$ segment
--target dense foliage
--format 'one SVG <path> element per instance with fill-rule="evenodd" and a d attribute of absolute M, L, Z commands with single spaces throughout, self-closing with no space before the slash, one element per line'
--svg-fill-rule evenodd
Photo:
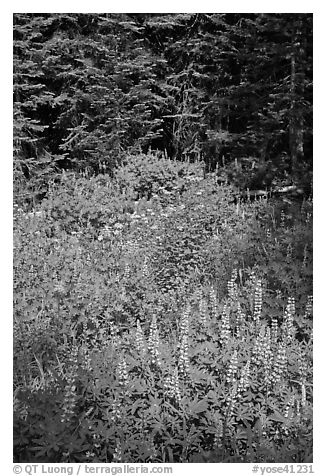
<path fill-rule="evenodd" d="M 15 206 L 14 235 L 14 457 L 17 462 L 308 462 L 312 460 L 312 205 L 311 200 L 296 204 L 263 200 L 234 204 L 231 187 L 217 184 L 217 174 L 205 175 L 202 164 L 181 164 L 154 156 L 130 157 L 117 169 L 113 178 L 108 174 L 84 177 L 68 172 L 50 186 L 47 198 L 32 213 Z"/>
<path fill-rule="evenodd" d="M 33 14 L 14 14 L 14 132 L 16 193 L 22 201 L 35 202 L 47 193 L 49 178 L 55 179 L 60 169 L 86 170 L 110 172 L 129 154 L 159 149 L 168 157 L 180 160 L 203 158 L 208 171 L 226 165 L 230 179 L 242 188 L 268 188 L 279 182 L 302 182 L 309 189 L 312 164 L 312 14 Z M 228 168 L 235 158 L 237 162 L 236 170 Z"/>

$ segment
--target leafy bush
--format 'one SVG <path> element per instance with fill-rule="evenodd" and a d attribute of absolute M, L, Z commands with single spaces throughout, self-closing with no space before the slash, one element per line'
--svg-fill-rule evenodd
<path fill-rule="evenodd" d="M 122 165 L 115 170 L 115 177 L 118 183 L 123 190 L 131 188 L 135 191 L 137 198 L 144 198 L 149 199 L 154 195 L 175 195 L 184 191 L 192 183 L 201 180 L 203 173 L 203 164 L 199 163 L 180 162 L 154 155 L 147 155 L 142 154 L 133 156 L 127 156 L 123 165 Z"/>
<path fill-rule="evenodd" d="M 102 175 L 90 177 L 80 177 L 72 173 L 64 173 L 59 184 L 53 186 L 50 190 L 47 199 L 42 202 L 42 208 L 48 217 L 69 233 L 87 228 L 100 229 L 110 222 L 115 222 L 119 220 L 126 219 L 127 215 L 125 212 L 132 212 L 134 203 L 132 193 L 117 194 L 116 187 L 109 175 Z"/>

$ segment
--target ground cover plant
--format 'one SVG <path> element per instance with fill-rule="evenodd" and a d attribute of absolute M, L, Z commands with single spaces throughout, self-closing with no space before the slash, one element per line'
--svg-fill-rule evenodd
<path fill-rule="evenodd" d="M 237 199 L 231 186 L 219 184 L 218 174 L 207 174 L 202 163 L 180 163 L 151 154 L 131 156 L 112 173 L 90 176 L 66 172 L 49 185 L 47 195 L 32 212 L 17 202 L 14 214 L 14 460 L 19 462 L 312 462 L 312 200 L 288 201 L 265 199 L 253 201 Z"/>

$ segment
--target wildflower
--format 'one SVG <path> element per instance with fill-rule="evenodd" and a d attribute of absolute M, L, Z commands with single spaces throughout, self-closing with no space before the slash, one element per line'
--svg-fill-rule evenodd
<path fill-rule="evenodd" d="M 245 319 L 245 315 L 242 310 L 241 307 L 240 302 L 238 302 L 238 304 L 236 316 L 236 324 L 235 322 L 236 328 L 236 332 L 237 336 L 239 336 L 242 325 Z"/>
<path fill-rule="evenodd" d="M 279 383 L 285 371 L 286 367 L 287 360 L 286 357 L 286 345 L 284 341 L 281 341 L 278 345 L 277 353 L 273 364 L 272 378 L 274 382 L 275 383 Z"/>
<path fill-rule="evenodd" d="M 304 317 L 307 318 L 312 316 L 313 314 L 313 296 L 309 294 L 306 305 L 305 313 Z"/>
<path fill-rule="evenodd" d="M 293 324 L 295 309 L 295 302 L 294 298 L 289 297 L 288 299 L 288 303 L 285 311 L 283 329 L 285 336 L 286 341 L 289 342 L 293 339 L 295 332 L 294 324 Z"/>
<path fill-rule="evenodd" d="M 176 367 L 173 372 L 172 376 L 167 376 L 164 382 L 165 394 L 170 398 L 174 399 L 179 402 L 181 401 L 181 396 L 180 389 L 178 371 Z"/>
<path fill-rule="evenodd" d="M 303 254 L 302 269 L 303 269 L 307 266 L 308 258 L 308 248 L 307 244 L 305 244 Z"/>
<path fill-rule="evenodd" d="M 77 401 L 76 387 L 76 383 L 78 367 L 78 346 L 74 345 L 71 352 L 70 359 L 70 365 L 67 372 L 66 379 L 66 383 L 64 391 L 63 412 L 61 418 L 61 422 L 70 422 L 71 417 L 74 413 L 74 409 Z"/>
<path fill-rule="evenodd" d="M 195 301 L 196 303 L 200 303 L 200 301 L 201 301 L 203 297 L 203 293 L 201 288 L 200 287 L 196 287 L 195 292 L 194 290 L 194 295 Z"/>
<path fill-rule="evenodd" d="M 251 270 L 249 274 L 249 282 L 253 285 L 256 281 L 256 275 L 254 270 Z"/>
<path fill-rule="evenodd" d="M 255 345 L 253 351 L 253 362 L 258 366 L 262 366 L 264 375 L 264 381 L 267 386 L 271 383 L 272 375 L 272 363 L 271 340 L 271 332 L 269 327 L 261 326 L 259 334 L 256 340 Z"/>
<path fill-rule="evenodd" d="M 271 321 L 271 338 L 272 344 L 276 344 L 278 339 L 278 319 L 275 317 L 273 317 Z"/>
<path fill-rule="evenodd" d="M 199 303 L 199 314 L 201 325 L 202 323 L 205 327 L 207 325 L 208 307 L 206 300 L 203 298 L 202 297 Z"/>
<path fill-rule="evenodd" d="M 122 416 L 121 411 L 121 403 L 116 399 L 114 399 L 113 403 L 112 401 L 111 415 L 111 419 L 112 423 L 118 423 L 121 419 Z"/>
<path fill-rule="evenodd" d="M 307 212 L 305 221 L 307 225 L 308 224 L 311 222 L 312 214 L 309 212 Z"/>
<path fill-rule="evenodd" d="M 113 456 L 112 462 L 119 463 L 123 462 L 122 461 L 122 447 L 120 439 L 118 438 L 116 442 L 116 446 L 114 451 Z"/>
<path fill-rule="evenodd" d="M 294 397 L 292 396 L 288 402 L 285 408 L 284 413 L 284 417 L 288 420 L 282 424 L 282 431 L 286 437 L 289 433 L 289 427 L 291 423 L 290 420 L 291 420 L 293 415 L 293 410 L 290 414 L 290 410 L 293 408 L 294 404 Z"/>
<path fill-rule="evenodd" d="M 237 350 L 235 350 L 230 360 L 230 363 L 227 372 L 226 377 L 226 381 L 229 383 L 234 382 L 236 381 L 236 377 L 237 367 L 238 363 Z"/>
<path fill-rule="evenodd" d="M 127 366 L 126 362 L 124 358 L 121 358 L 118 364 L 117 371 L 117 375 L 119 384 L 124 387 L 126 387 L 129 383 L 129 378 L 127 370 Z"/>
<path fill-rule="evenodd" d="M 161 363 L 160 364 L 159 351 L 159 336 L 158 332 L 156 316 L 154 315 L 153 315 L 150 327 L 150 330 L 148 342 L 148 350 L 150 354 L 151 358 L 151 363 L 159 366 Z"/>
<path fill-rule="evenodd" d="M 294 396 L 291 396 L 285 408 L 284 413 L 284 417 L 287 418 L 289 417 L 289 413 L 291 409 L 294 405 Z"/>
<path fill-rule="evenodd" d="M 109 327 L 110 336 L 113 344 L 114 344 L 117 346 L 120 344 L 121 340 L 121 339 L 119 335 L 119 328 L 113 321 L 109 321 L 108 325 Z"/>
<path fill-rule="evenodd" d="M 239 385 L 238 384 L 237 393 L 239 397 L 242 392 L 243 392 L 249 387 L 250 369 L 250 363 L 251 363 L 250 359 L 249 359 L 246 364 L 241 370 Z"/>
<path fill-rule="evenodd" d="M 306 361 L 302 355 L 300 355 L 299 362 L 299 370 L 300 380 L 302 384 L 306 381 L 308 369 L 308 365 Z"/>
<path fill-rule="evenodd" d="M 129 279 L 130 277 L 130 266 L 128 262 L 126 262 L 124 268 L 124 277 L 125 279 Z"/>
<path fill-rule="evenodd" d="M 295 314 L 295 298 L 293 297 L 289 297 L 288 300 L 288 308 L 289 312 L 293 315 Z"/>
<path fill-rule="evenodd" d="M 183 377 L 186 377 L 189 373 L 190 368 L 189 365 L 188 344 L 188 336 L 185 334 L 183 334 L 181 340 L 179 357 L 178 366 L 180 373 Z"/>
<path fill-rule="evenodd" d="M 228 294 L 231 299 L 235 297 L 237 289 L 236 281 L 237 277 L 237 271 L 235 268 L 232 272 L 231 279 L 228 281 L 227 286 L 228 290 Z"/>
<path fill-rule="evenodd" d="M 235 382 L 234 384 L 231 391 L 226 400 L 227 402 L 227 410 L 230 416 L 231 414 L 232 416 L 234 409 L 237 398 L 237 386 Z"/>
<path fill-rule="evenodd" d="M 210 300 L 211 316 L 217 320 L 218 316 L 217 307 L 217 301 L 215 292 L 213 288 L 214 287 L 211 287 L 209 295 L 210 296 Z"/>
<path fill-rule="evenodd" d="M 139 320 L 137 320 L 137 324 L 135 340 L 136 344 L 137 351 L 139 352 L 141 356 L 144 356 L 146 352 L 144 340 L 144 336 L 142 328 Z"/>
<path fill-rule="evenodd" d="M 128 240 L 125 244 L 125 250 L 127 254 L 131 256 L 135 254 L 136 254 L 137 250 L 138 252 L 139 247 L 137 242 L 132 240 Z"/>
<path fill-rule="evenodd" d="M 306 404 L 306 389 L 305 384 L 302 383 L 301 386 L 301 406 L 304 408 Z"/>
<path fill-rule="evenodd" d="M 257 280 L 254 297 L 254 312 L 253 317 L 254 321 L 258 322 L 260 320 L 262 309 L 262 285 L 261 280 Z"/>
<path fill-rule="evenodd" d="M 287 249 L 286 256 L 289 261 L 292 258 L 293 248 L 292 244 L 290 242 L 287 247 Z"/>
<path fill-rule="evenodd" d="M 301 400 L 297 399 L 296 402 L 296 412 L 297 416 L 300 416 L 301 414 Z"/>
<path fill-rule="evenodd" d="M 87 371 L 91 371 L 92 369 L 91 360 L 88 348 L 85 346 L 84 345 L 81 349 L 82 360 L 82 364 L 81 365 L 83 369 Z"/>
<path fill-rule="evenodd" d="M 264 348 L 265 327 L 263 324 L 260 328 L 259 334 L 256 339 L 253 349 L 252 354 L 252 361 L 258 366 L 263 362 Z"/>
<path fill-rule="evenodd" d="M 149 258 L 146 256 L 144 260 L 144 262 L 142 268 L 142 275 L 144 279 L 145 277 L 145 279 L 149 277 L 149 267 L 148 269 Z"/>
<path fill-rule="evenodd" d="M 234 297 L 234 284 L 232 280 L 229 280 L 227 283 L 227 288 L 229 297 L 232 298 Z"/>
<path fill-rule="evenodd" d="M 188 304 L 183 313 L 180 320 L 180 334 L 181 336 L 190 334 L 189 333 L 189 320 L 191 312 L 191 308 L 190 304 Z"/>
<path fill-rule="evenodd" d="M 61 282 L 57 283 L 54 287 L 54 292 L 59 296 L 64 294 L 65 292 L 65 287 L 63 282 Z"/>
<path fill-rule="evenodd" d="M 226 306 L 224 306 L 224 307 L 221 320 L 221 325 L 220 342 L 222 345 L 226 345 L 229 340 L 231 333 L 229 316 L 226 311 Z"/>
<path fill-rule="evenodd" d="M 95 453 L 88 451 L 85 453 L 85 457 L 88 459 L 93 458 L 95 455 Z"/>

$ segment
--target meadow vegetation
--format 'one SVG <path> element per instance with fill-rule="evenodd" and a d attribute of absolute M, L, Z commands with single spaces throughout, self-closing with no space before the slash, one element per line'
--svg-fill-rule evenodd
<path fill-rule="evenodd" d="M 232 186 L 218 183 L 216 173 L 205 174 L 203 164 L 173 161 L 149 154 L 131 156 L 111 173 L 90 176 L 65 171 L 50 184 L 47 195 L 31 213 L 20 202 L 14 205 L 14 456 L 16 462 L 310 462 L 312 456 L 312 198 L 296 201 L 266 199 L 237 201 Z"/>

